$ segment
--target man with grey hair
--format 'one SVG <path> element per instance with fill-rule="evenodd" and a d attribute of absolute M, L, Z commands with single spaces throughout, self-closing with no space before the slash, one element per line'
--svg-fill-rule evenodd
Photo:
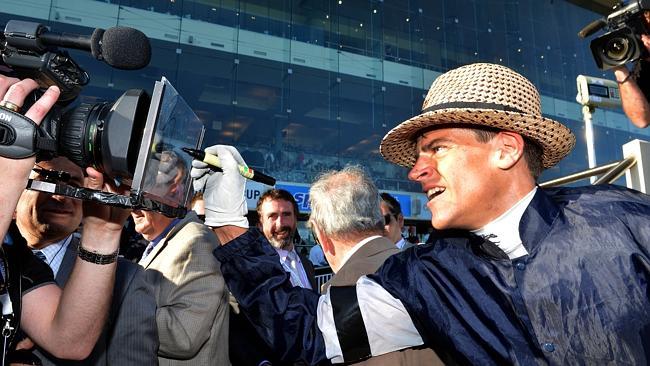
<path fill-rule="evenodd" d="M 381 198 L 377 189 L 371 179 L 360 166 L 347 166 L 341 170 L 325 172 L 316 179 L 309 190 L 311 211 L 309 225 L 315 238 L 323 248 L 324 254 L 334 273 L 332 279 L 323 285 L 322 292 L 346 296 L 349 286 L 353 286 L 361 276 L 375 272 L 387 258 L 399 252 L 393 243 L 384 236 L 384 219 L 380 209 Z M 442 363 L 435 353 L 430 349 L 422 347 L 423 342 L 414 327 L 405 327 L 401 324 L 396 323 L 386 326 L 383 331 L 390 334 L 393 339 L 400 339 L 400 347 L 385 347 L 384 337 L 372 333 L 368 334 L 368 341 L 375 351 L 372 358 L 355 360 L 354 364 L 373 365 L 437 365 Z M 275 350 L 283 350 L 287 345 L 295 350 L 301 347 L 304 341 L 301 337 L 306 336 L 288 327 L 281 335 L 276 335 L 270 345 Z M 231 161 L 225 156 L 230 155 L 239 161 L 243 162 L 237 151 L 232 148 L 217 145 L 214 149 L 219 156 Z M 253 322 L 258 333 L 267 336 L 276 329 L 264 322 Z M 295 287 L 296 296 L 315 296 L 313 292 Z M 393 314 L 391 307 L 387 306 L 380 312 L 382 317 Z M 356 339 L 342 338 L 345 345 L 357 343 Z M 246 305 L 239 304 L 245 314 L 250 315 Z M 345 320 L 345 314 L 336 313 L 337 319 Z M 270 241 L 270 235 L 265 230 L 263 237 Z M 290 362 L 296 359 L 284 358 L 281 362 Z M 336 331 L 331 326 L 323 325 L 330 331 Z M 210 204 L 206 208 L 206 215 L 210 214 Z M 315 360 L 302 359 L 313 365 Z M 342 362 L 341 358 L 334 358 L 333 362 Z M 212 201 L 210 197 L 206 197 L 206 204 Z M 256 276 L 250 272 L 244 276 Z M 262 197 L 260 203 L 267 201 Z M 299 307 L 300 300 L 294 304 Z M 247 303 L 250 299 L 242 299 Z M 278 355 L 284 353 L 276 351 Z"/>

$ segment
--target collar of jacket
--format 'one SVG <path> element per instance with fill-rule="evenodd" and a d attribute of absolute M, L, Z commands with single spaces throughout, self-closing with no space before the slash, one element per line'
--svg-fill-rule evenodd
<path fill-rule="evenodd" d="M 537 252 L 540 243 L 548 233 L 554 221 L 557 219 L 561 212 L 560 207 L 543 189 L 539 188 L 522 216 L 519 225 L 519 231 L 522 242 L 530 257 Z M 452 229 L 435 232 L 446 241 L 463 238 L 469 243 L 470 248 L 475 255 L 486 258 L 490 260 L 497 260 L 510 261 L 508 255 L 504 252 L 494 243 L 487 238 L 479 236 L 469 231 Z"/>

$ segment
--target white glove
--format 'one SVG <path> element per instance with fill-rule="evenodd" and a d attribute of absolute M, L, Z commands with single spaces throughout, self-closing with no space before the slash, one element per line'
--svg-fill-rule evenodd
<path fill-rule="evenodd" d="M 203 196 L 205 204 L 205 224 L 214 227 L 232 225 L 247 229 L 249 225 L 246 215 L 248 211 L 245 195 L 245 189 L 246 179 L 239 172 L 238 165 L 247 166 L 240 154 L 233 146 L 221 145 L 215 145 L 205 149 L 205 152 L 218 156 L 220 160 L 223 172 L 216 172 L 209 168 L 208 164 L 197 160 L 193 160 L 191 174 L 195 191 L 199 192 L 203 191 Z"/>

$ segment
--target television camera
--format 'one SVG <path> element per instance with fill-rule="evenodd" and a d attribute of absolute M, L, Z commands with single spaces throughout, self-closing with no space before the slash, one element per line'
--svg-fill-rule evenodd
<path fill-rule="evenodd" d="M 130 186 L 130 195 L 126 196 L 68 186 L 60 174 L 45 174 L 46 179 L 29 181 L 28 188 L 122 207 L 157 211 L 169 216 L 184 216 L 191 189 L 191 183 L 189 174 L 191 159 L 180 151 L 181 147 L 200 147 L 204 131 L 203 124 L 165 78 L 155 84 L 152 96 L 140 89 L 126 90 L 115 102 L 75 103 L 82 89 L 89 81 L 89 76 L 61 47 L 89 51 L 94 57 L 117 69 L 130 70 L 140 69 L 148 65 L 151 57 L 151 48 L 148 38 L 140 31 L 126 27 L 95 29 L 90 36 L 55 33 L 43 25 L 33 22 L 10 20 L 0 36 L 0 72 L 5 65 L 5 73 L 20 79 L 31 78 L 39 84 L 40 89 L 25 101 L 24 110 L 36 101 L 47 87 L 55 84 L 61 91 L 61 97 L 39 126 L 21 114 L 5 109 L 0 110 L 0 156 L 18 159 L 35 155 L 38 161 L 64 156 L 83 168 L 92 166 L 117 183 Z"/>
<path fill-rule="evenodd" d="M 581 38 L 586 38 L 602 29 L 606 29 L 606 33 L 592 40 L 590 46 L 596 65 L 602 70 L 607 70 L 648 56 L 648 52 L 641 39 L 641 34 L 649 34 L 643 12 L 650 10 L 650 0 L 632 0 L 626 5 L 622 2 L 614 8 L 614 11 L 605 18 L 598 19 L 583 28 L 577 35 Z"/>

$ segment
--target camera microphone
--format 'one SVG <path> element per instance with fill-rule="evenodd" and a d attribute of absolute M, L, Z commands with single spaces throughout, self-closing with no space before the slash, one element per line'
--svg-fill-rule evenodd
<path fill-rule="evenodd" d="M 601 29 L 608 24 L 607 23 L 603 18 L 602 18 L 592 22 L 586 26 L 579 32 L 578 31 L 578 36 L 583 39 L 593 34 Z"/>
<path fill-rule="evenodd" d="M 151 57 L 151 47 L 148 39 L 141 31 L 127 27 L 112 27 L 105 30 L 99 28 L 95 29 L 90 37 L 86 36 L 63 34 L 59 34 L 52 32 L 46 32 L 41 34 L 39 38 L 47 45 L 72 48 L 90 51 L 95 58 L 104 61 L 111 66 L 120 69 L 130 70 L 141 69 L 149 64 Z"/>
<path fill-rule="evenodd" d="M 114 68 L 132 70 L 143 68 L 149 64 L 151 57 L 151 48 L 149 40 L 141 31 L 127 27 L 111 27 L 106 30 L 98 28 L 94 30 L 91 36 L 53 32 L 43 25 L 24 21 L 10 20 L 7 24 L 5 30 L 5 37 L 8 44 L 15 47 L 22 47 L 39 51 L 44 51 L 49 46 L 70 48 L 88 51 L 98 60 L 102 60 Z"/>

